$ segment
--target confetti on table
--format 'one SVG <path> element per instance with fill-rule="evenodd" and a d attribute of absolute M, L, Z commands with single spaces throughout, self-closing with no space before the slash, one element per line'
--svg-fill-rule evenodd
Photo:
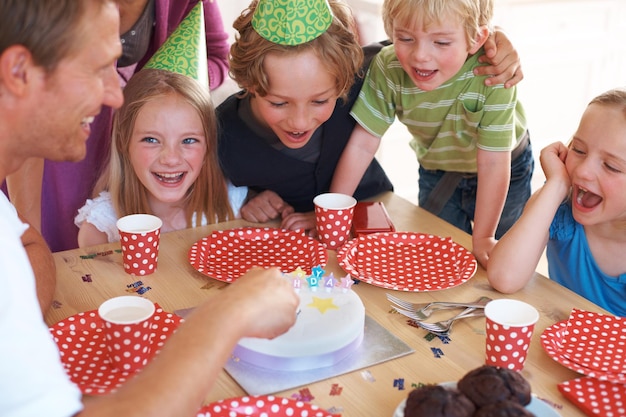
<path fill-rule="evenodd" d="M 376 381 L 375 379 L 369 370 L 363 370 L 365 371 L 361 371 L 361 376 L 367 381 L 371 382 L 375 382 Z"/>
<path fill-rule="evenodd" d="M 335 396 L 341 395 L 342 390 L 343 388 L 338 385 L 340 384 L 335 384 L 332 384 L 330 394 L 328 395 Z"/>
<path fill-rule="evenodd" d="M 339 414 L 343 413 L 344 410 L 343 407 L 334 406 L 330 408 L 326 411 L 332 414 Z"/>
<path fill-rule="evenodd" d="M 429 332 L 424 337 L 427 341 L 431 341 L 437 336 L 434 334 Z M 412 326 L 414 327 L 418 327 L 420 326 L 414 325 Z"/>
<path fill-rule="evenodd" d="M 404 378 L 396 378 L 398 379 L 394 379 L 393 386 L 398 388 L 398 390 L 404 390 Z"/>
<path fill-rule="evenodd" d="M 294 393 L 291 397 L 297 400 L 305 402 L 311 402 L 315 397 L 313 396 L 308 388 L 304 388 L 298 391 L 298 393 Z"/>
<path fill-rule="evenodd" d="M 121 249 L 117 249 L 115 250 L 111 250 L 93 253 L 92 253 L 85 255 L 80 255 L 81 260 L 82 259 L 93 259 L 98 256 L 107 256 L 111 255 L 115 252 L 116 253 L 121 253 Z"/>
<path fill-rule="evenodd" d="M 443 352 L 440 348 L 432 347 L 431 346 L 431 351 L 432 351 L 435 358 L 440 358 L 445 355 L 444 354 Z"/>
<path fill-rule="evenodd" d="M 143 294 L 151 289 L 152 288 L 148 286 L 146 287 L 141 287 L 136 291 L 139 295 L 143 295 Z"/>

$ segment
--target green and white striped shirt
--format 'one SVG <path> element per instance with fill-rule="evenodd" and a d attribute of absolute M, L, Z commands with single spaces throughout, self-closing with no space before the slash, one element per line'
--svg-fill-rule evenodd
<path fill-rule="evenodd" d="M 396 117 L 407 127 L 412 136 L 410 145 L 415 152 L 419 162 L 425 169 L 475 173 L 477 169 L 476 157 L 478 148 L 489 151 L 511 151 L 522 138 L 527 128 L 525 113 L 517 97 L 516 87 L 505 89 L 503 85 L 484 86 L 484 77 L 475 77 L 472 70 L 479 65 L 478 57 L 483 54 L 483 49 L 469 57 L 457 75 L 432 91 L 424 91 L 417 87 L 403 69 L 397 58 L 392 44 L 382 49 L 371 63 L 359 96 L 350 113 L 364 129 L 381 138 Z"/>

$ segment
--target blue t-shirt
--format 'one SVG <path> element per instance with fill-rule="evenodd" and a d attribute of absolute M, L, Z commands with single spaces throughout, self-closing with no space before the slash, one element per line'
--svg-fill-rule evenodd
<path fill-rule="evenodd" d="M 559 207 L 551 225 L 549 240 L 547 247 L 547 255 L 550 278 L 616 315 L 621 316 L 626 316 L 626 273 L 616 277 L 608 275 L 601 270 L 596 263 L 590 250 L 583 226 L 573 219 L 570 201 L 566 202 Z"/>

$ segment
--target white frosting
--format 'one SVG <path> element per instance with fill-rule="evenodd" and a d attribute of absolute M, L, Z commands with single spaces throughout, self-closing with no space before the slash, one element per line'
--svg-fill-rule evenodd
<path fill-rule="evenodd" d="M 274 339 L 245 338 L 241 340 L 234 354 L 235 358 L 263 367 L 285 370 L 299 370 L 319 368 L 332 365 L 341 360 L 358 348 L 363 337 L 364 329 L 365 310 L 362 301 L 354 291 L 336 287 L 331 290 L 322 287 L 312 290 L 304 285 L 299 291 L 300 301 L 298 317 L 295 324 L 288 332 Z"/>

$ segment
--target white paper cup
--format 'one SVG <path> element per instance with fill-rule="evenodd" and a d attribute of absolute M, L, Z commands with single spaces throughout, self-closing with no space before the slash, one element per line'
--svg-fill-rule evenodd
<path fill-rule="evenodd" d="M 121 244 L 124 270 L 131 275 L 142 276 L 150 274 L 156 271 L 158 260 L 158 255 L 160 239 L 160 230 L 162 226 L 162 221 L 158 217 L 147 214 L 135 214 L 121 217 L 117 222 L 117 227 L 119 231 Z"/>
<path fill-rule="evenodd" d="M 318 238 L 327 248 L 335 250 L 339 248 L 349 240 L 351 227 L 354 213 L 354 208 L 357 202 L 352 196 L 338 193 L 326 193 L 316 196 L 313 201 L 315 206 L 316 228 L 318 234 Z"/>
<path fill-rule="evenodd" d="M 535 325 L 539 318 L 539 312 L 532 306 L 522 301 L 511 299 L 498 299 L 489 302 L 485 307 L 486 325 L 486 364 L 514 370 L 519 370 L 523 369 Z"/>
<path fill-rule="evenodd" d="M 98 314 L 104 323 L 104 332 L 105 341 L 111 362 L 114 367 L 122 371 L 133 372 L 144 367 L 150 357 L 152 344 L 151 335 L 152 318 L 155 312 L 155 304 L 149 300 L 138 296 L 120 296 L 108 300 L 101 304 L 98 310 Z"/>

